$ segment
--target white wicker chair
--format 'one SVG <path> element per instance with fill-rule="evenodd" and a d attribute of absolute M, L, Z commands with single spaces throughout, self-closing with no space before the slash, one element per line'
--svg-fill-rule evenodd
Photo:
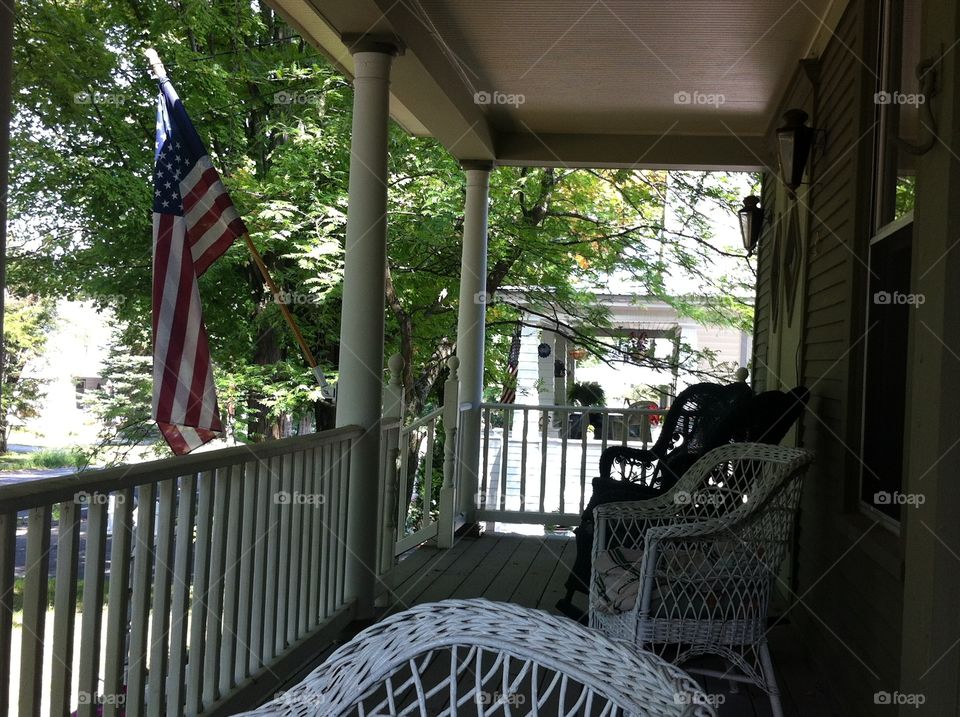
<path fill-rule="evenodd" d="M 814 455 L 806 450 L 759 444 L 742 443 L 722 446 L 709 452 L 694 464 L 671 491 L 652 500 L 603 504 L 595 508 L 596 530 L 593 546 L 590 594 L 590 625 L 611 636 L 626 639 L 679 665 L 706 654 L 721 656 L 732 665 L 730 673 L 701 672 L 758 685 L 769 695 L 774 715 L 783 715 L 766 637 L 770 596 L 791 541 L 803 475 Z"/>
<path fill-rule="evenodd" d="M 334 717 L 344 715 L 442 717 L 449 715 L 560 716 L 708 716 L 716 714 L 695 681 L 681 670 L 654 655 L 641 653 L 622 641 L 615 641 L 562 617 L 515 605 L 477 600 L 450 600 L 417 606 L 371 626 L 338 649 L 305 680 L 249 715 Z"/>

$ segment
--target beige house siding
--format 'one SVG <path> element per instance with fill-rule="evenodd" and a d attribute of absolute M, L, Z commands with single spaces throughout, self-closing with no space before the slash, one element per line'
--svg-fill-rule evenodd
<path fill-rule="evenodd" d="M 876 55 L 876 18 L 874 4 L 854 1 L 849 5 L 819 64 L 819 86 L 814 93 L 803 72 L 784 100 L 783 109 L 797 105 L 811 111 L 811 125 L 826 131 L 824 151 L 815 153 L 810 190 L 801 357 L 802 381 L 811 391 L 810 410 L 803 420 L 800 441 L 818 454 L 805 484 L 799 533 L 790 616 L 810 638 L 810 650 L 824 662 L 851 715 L 876 713 L 873 695 L 878 690 L 894 691 L 899 681 L 902 603 L 899 538 L 859 513 L 859 418 L 861 401 L 866 267 L 873 144 L 874 78 L 868 66 Z M 761 241 L 756 312 L 755 365 L 778 361 L 771 349 L 771 241 L 776 228 L 769 227 Z M 764 175 L 764 203 L 768 219 L 776 215 L 776 177 Z M 780 375 L 795 357 L 783 355 L 770 373 Z M 778 387 L 762 384 L 766 372 L 757 370 L 755 386 L 759 390 Z"/>

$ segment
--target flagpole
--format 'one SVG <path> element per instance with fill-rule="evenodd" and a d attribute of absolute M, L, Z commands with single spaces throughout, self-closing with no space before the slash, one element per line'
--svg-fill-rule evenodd
<path fill-rule="evenodd" d="M 296 321 L 283 297 L 282 293 L 274 281 L 261 255 L 255 246 L 249 234 L 245 232 L 243 236 L 247 247 L 251 255 L 281 312 L 315 377 L 322 388 L 327 386 L 322 370 L 306 342 Z M 163 64 L 157 52 L 152 48 L 146 48 L 144 52 L 153 73 L 158 80 L 166 79 L 167 75 Z"/>
<path fill-rule="evenodd" d="M 312 370 L 317 368 L 317 363 L 313 354 L 308 346 L 296 321 L 283 298 L 282 293 L 275 283 L 266 265 L 248 233 L 244 233 L 244 240 L 263 278 L 271 292 L 305 357 Z"/>

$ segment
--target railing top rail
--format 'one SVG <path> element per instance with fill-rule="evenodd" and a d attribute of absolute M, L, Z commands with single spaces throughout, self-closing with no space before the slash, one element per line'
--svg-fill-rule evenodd
<path fill-rule="evenodd" d="M 551 405 L 488 403 L 481 403 L 480 408 L 551 411 L 605 413 L 640 415 L 665 415 L 669 409 L 665 408 L 639 408 L 599 406 Z"/>
<path fill-rule="evenodd" d="M 79 491 L 96 492 L 112 492 L 171 478 L 243 463 L 253 460 L 259 461 L 321 445 L 353 440 L 361 436 L 364 430 L 358 426 L 347 426 L 326 431 L 253 445 L 242 445 L 185 456 L 174 457 L 137 464 L 82 472 L 54 478 L 36 480 L 0 486 L 0 512 L 22 510 L 69 500 Z"/>
<path fill-rule="evenodd" d="M 402 427 L 400 432 L 403 434 L 407 433 L 420 427 L 425 425 L 442 414 L 444 409 L 440 406 L 411 423 Z"/>

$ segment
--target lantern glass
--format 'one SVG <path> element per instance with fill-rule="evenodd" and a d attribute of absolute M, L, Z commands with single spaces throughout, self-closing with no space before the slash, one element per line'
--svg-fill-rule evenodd
<path fill-rule="evenodd" d="M 749 252 L 753 250 L 753 213 L 749 210 L 743 209 L 739 211 L 740 226 L 742 238 L 745 249 Z"/>
<path fill-rule="evenodd" d="M 786 184 L 793 189 L 794 167 L 794 162 L 796 143 L 796 130 L 792 129 L 782 129 L 777 132 L 779 155 L 779 160 L 781 176 Z"/>
<path fill-rule="evenodd" d="M 804 173 L 814 134 L 814 130 L 806 125 L 808 114 L 801 109 L 790 109 L 784 115 L 785 125 L 776 130 L 778 149 L 778 157 L 782 181 L 792 190 L 796 190 L 802 182 Z"/>

